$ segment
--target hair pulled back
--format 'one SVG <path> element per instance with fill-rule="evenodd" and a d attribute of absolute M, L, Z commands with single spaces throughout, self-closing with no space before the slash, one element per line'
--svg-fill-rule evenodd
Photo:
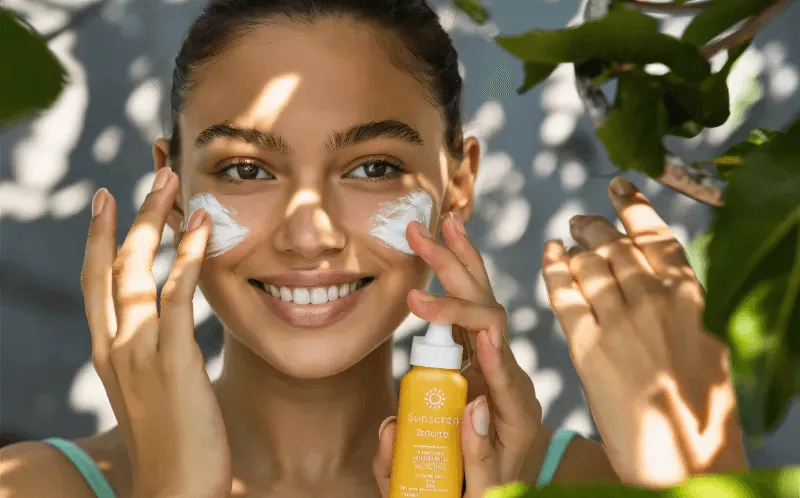
<path fill-rule="evenodd" d="M 436 14 L 424 0 L 210 0 L 200 15 L 191 26 L 175 61 L 171 94 L 171 115 L 173 126 L 169 154 L 173 160 L 178 160 L 180 153 L 180 133 L 178 116 L 192 87 L 200 81 L 202 67 L 218 56 L 250 30 L 260 26 L 292 23 L 309 26 L 321 20 L 347 17 L 363 22 L 394 34 L 405 52 L 398 54 L 389 44 L 384 47 L 389 50 L 392 62 L 408 73 L 422 84 L 429 102 L 438 107 L 445 121 L 445 145 L 451 156 L 460 160 L 463 156 L 463 146 L 461 108 L 462 82 L 458 69 L 458 57 L 449 35 L 443 29 Z"/>

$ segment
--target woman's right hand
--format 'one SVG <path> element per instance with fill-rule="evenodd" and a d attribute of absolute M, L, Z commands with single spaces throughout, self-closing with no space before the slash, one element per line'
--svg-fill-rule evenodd
<path fill-rule="evenodd" d="M 92 214 L 81 278 L 87 317 L 91 331 L 93 363 L 103 383 L 125 440 L 131 466 L 134 497 L 229 497 L 231 482 L 229 447 L 221 413 L 204 366 L 203 357 L 195 340 L 192 302 L 210 230 L 208 216 L 203 210 L 194 213 L 177 251 L 177 257 L 161 295 L 161 311 L 157 305 L 157 288 L 151 269 L 165 223 L 179 188 L 178 178 L 168 167 L 158 170 L 151 192 L 146 198 L 119 252 L 117 248 L 117 211 L 114 199 L 106 189 L 99 190 L 92 203 Z"/>

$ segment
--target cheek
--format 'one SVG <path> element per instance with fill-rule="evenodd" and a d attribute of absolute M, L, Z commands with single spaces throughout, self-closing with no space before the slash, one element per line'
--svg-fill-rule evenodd
<path fill-rule="evenodd" d="M 433 215 L 433 202 L 430 196 L 422 189 L 418 188 L 404 195 L 382 200 L 381 202 L 354 201 L 349 203 L 348 221 L 353 220 L 349 226 L 358 226 L 364 234 L 368 235 L 373 241 L 402 254 L 412 256 L 416 254 L 408 243 L 406 234 L 409 224 L 416 221 L 430 228 Z"/>

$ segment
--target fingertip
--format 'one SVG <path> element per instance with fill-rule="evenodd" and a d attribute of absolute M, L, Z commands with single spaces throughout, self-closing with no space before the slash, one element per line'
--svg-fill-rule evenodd
<path fill-rule="evenodd" d="M 382 441 L 383 437 L 384 431 L 389 431 L 393 434 L 396 424 L 397 416 L 390 416 L 385 419 L 381 424 L 379 428 L 378 435 L 379 440 Z"/>
<path fill-rule="evenodd" d="M 544 265 L 551 264 L 560 260 L 565 254 L 565 249 L 563 241 L 559 240 L 548 240 L 545 244 L 543 254 L 543 261 Z"/>
<path fill-rule="evenodd" d="M 187 231 L 192 231 L 200 227 L 205 221 L 208 216 L 207 212 L 202 208 L 197 208 L 191 215 L 187 227 Z"/>

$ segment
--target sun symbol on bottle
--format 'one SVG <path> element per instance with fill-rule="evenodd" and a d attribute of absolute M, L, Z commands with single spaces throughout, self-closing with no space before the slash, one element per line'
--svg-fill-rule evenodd
<path fill-rule="evenodd" d="M 425 402 L 428 407 L 431 408 L 437 409 L 441 407 L 446 399 L 443 392 L 439 389 L 435 388 L 431 388 L 425 395 Z"/>

